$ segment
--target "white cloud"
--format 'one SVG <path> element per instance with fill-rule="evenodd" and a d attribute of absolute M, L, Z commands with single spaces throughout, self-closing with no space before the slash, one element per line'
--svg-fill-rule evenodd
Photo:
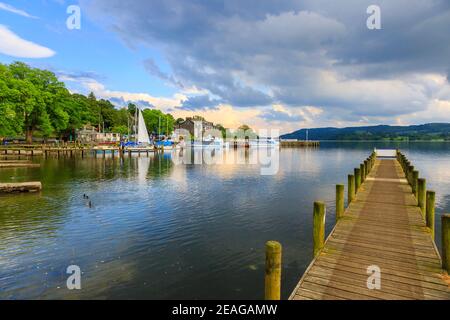
<path fill-rule="evenodd" d="M 14 57 L 21 58 L 46 58 L 54 56 L 55 52 L 53 50 L 27 40 L 21 38 L 13 32 L 3 25 L 0 25 L 0 53 Z"/>
<path fill-rule="evenodd" d="M 2 2 L 0 2 L 0 10 L 2 10 L 10 12 L 24 17 L 36 19 L 38 17 L 31 15 L 25 11 L 18 9 L 8 4 L 6 4 Z"/>

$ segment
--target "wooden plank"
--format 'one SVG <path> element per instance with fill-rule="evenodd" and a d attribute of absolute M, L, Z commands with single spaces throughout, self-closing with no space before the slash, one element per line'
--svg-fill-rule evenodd
<path fill-rule="evenodd" d="M 40 164 L 27 163 L 15 162 L 13 163 L 0 163 L 0 168 L 11 168 L 28 167 L 33 168 L 40 167 Z"/>
<path fill-rule="evenodd" d="M 447 277 L 442 270 L 440 258 L 430 232 L 424 221 L 411 188 L 406 181 L 405 176 L 397 160 L 376 160 L 375 165 L 356 195 L 356 200 L 352 202 L 329 236 L 324 247 L 308 268 L 291 295 L 290 299 L 414 299 L 450 299 L 450 286 L 446 281 Z M 367 266 L 376 265 L 381 269 L 381 290 L 367 288 Z"/>
<path fill-rule="evenodd" d="M 42 186 L 41 182 L 26 182 L 24 183 L 0 183 L 0 193 L 5 193 L 24 192 L 36 192 L 41 190 Z"/>
<path fill-rule="evenodd" d="M 413 295 L 413 298 L 420 298 L 427 297 L 433 299 L 443 299 L 447 298 L 446 292 L 438 289 L 423 288 L 420 281 L 397 281 L 401 278 L 395 277 L 383 277 L 381 284 L 382 287 L 394 293 L 405 296 Z M 331 268 L 317 266 L 310 271 L 309 274 L 319 277 L 334 277 L 343 281 L 351 280 L 356 283 L 355 281 L 366 288 L 367 274 L 363 272 L 359 273 L 355 273 L 350 271 L 345 271 L 339 270 L 339 272 Z"/>

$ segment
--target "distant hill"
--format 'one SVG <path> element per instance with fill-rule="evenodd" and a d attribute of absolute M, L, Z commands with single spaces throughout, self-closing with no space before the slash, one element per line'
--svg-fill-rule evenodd
<path fill-rule="evenodd" d="M 281 136 L 282 139 L 291 139 L 306 140 L 306 131 L 308 131 L 308 140 L 373 140 L 396 141 L 443 141 L 450 141 L 450 123 L 429 123 L 429 124 L 405 126 L 395 126 L 383 125 L 373 126 L 355 127 L 337 128 L 331 127 L 321 128 L 303 129 L 287 134 Z"/>

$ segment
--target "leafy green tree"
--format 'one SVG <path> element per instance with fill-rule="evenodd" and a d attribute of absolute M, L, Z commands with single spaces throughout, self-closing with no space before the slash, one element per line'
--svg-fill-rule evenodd
<path fill-rule="evenodd" d="M 9 86 L 12 79 L 12 76 L 7 66 L 0 64 L 0 139 L 1 139 L 7 136 L 13 136 L 18 135 L 22 133 L 22 126 L 16 114 L 15 105 L 12 100 L 12 92 Z"/>
<path fill-rule="evenodd" d="M 43 136 L 49 136 L 53 131 L 58 130 L 65 129 L 68 123 L 69 118 L 67 113 L 64 109 L 63 102 L 68 93 L 63 82 L 58 81 L 55 75 L 49 71 L 31 68 L 25 64 L 20 62 L 16 62 L 9 65 L 9 70 L 13 78 L 8 81 L 8 86 L 11 91 L 11 102 L 13 103 L 16 114 L 22 121 L 28 144 L 32 142 L 33 134 L 36 129 L 39 129 Z"/>
<path fill-rule="evenodd" d="M 220 130 L 222 134 L 222 138 L 226 138 L 227 133 L 227 129 L 220 124 L 216 124 L 215 127 L 219 130 Z"/>
<path fill-rule="evenodd" d="M 164 114 L 162 111 L 154 109 L 144 109 L 142 112 L 147 128 L 150 133 L 162 134 L 166 135 L 172 133 L 174 129 L 175 120 L 173 116 L 169 114 Z"/>
<path fill-rule="evenodd" d="M 111 131 L 115 133 L 118 133 L 123 135 L 127 135 L 128 133 L 128 127 L 123 125 L 120 125 L 113 127 Z"/>

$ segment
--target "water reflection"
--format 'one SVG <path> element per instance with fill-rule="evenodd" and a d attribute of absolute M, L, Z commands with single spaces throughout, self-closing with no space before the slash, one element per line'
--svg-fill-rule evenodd
<path fill-rule="evenodd" d="M 130 158 L 43 159 L 41 169 L 6 169 L 0 171 L 0 181 L 41 180 L 44 186 L 42 194 L 0 196 L 0 298 L 143 298 L 150 299 L 167 298 L 254 299 L 263 297 L 264 243 L 271 238 L 280 241 L 284 246 L 283 296 L 287 297 L 311 259 L 311 215 L 313 200 L 322 199 L 328 203 L 327 231 L 333 226 L 335 183 L 346 183 L 347 176 L 370 152 L 373 147 L 401 147 L 437 193 L 437 215 L 450 211 L 450 148 L 448 144 L 323 143 L 319 149 L 281 149 L 278 153 L 279 169 L 275 175 L 261 175 L 261 160 L 271 151 L 250 149 L 228 150 L 192 150 L 188 156 L 177 151 Z M 67 265 L 78 264 L 83 272 L 81 291 L 69 291 L 65 287 Z M 93 207 L 87 206 L 83 194 L 88 195 Z M 192 162 L 186 165 L 180 160 L 186 157 Z M 441 228 L 437 225 L 437 238 L 439 243 Z"/>

